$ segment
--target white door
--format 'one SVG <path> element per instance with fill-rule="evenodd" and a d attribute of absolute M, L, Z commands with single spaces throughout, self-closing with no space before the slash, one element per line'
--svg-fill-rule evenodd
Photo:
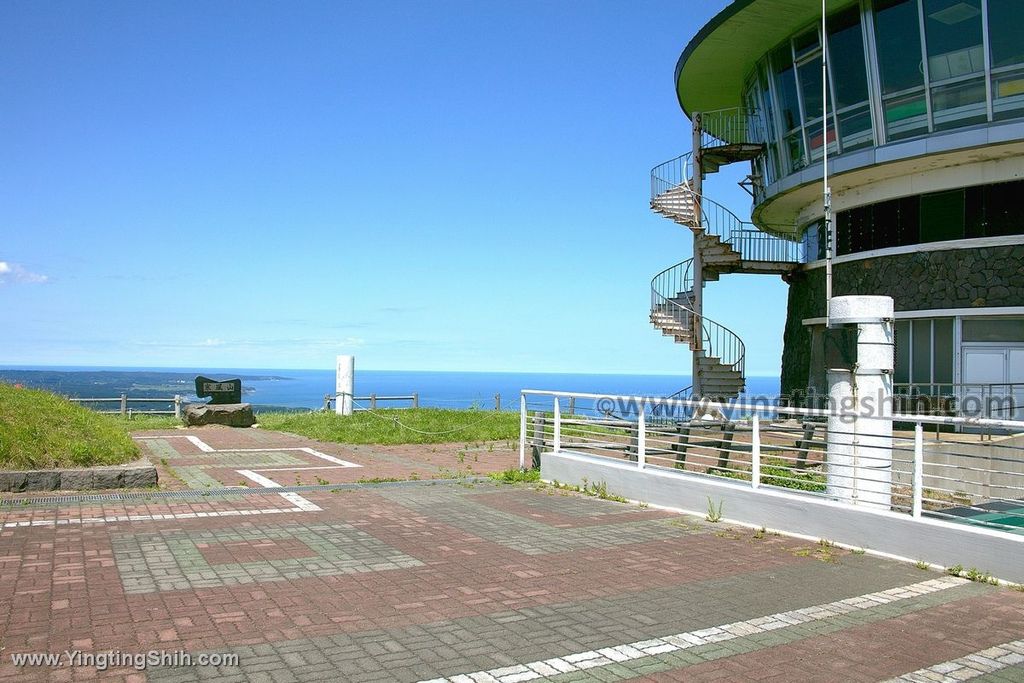
<path fill-rule="evenodd" d="M 987 345 L 974 346 L 965 344 L 962 349 L 962 370 L 961 381 L 963 385 L 960 407 L 961 415 L 987 417 L 999 419 L 1024 419 L 1024 347 L 1003 347 Z"/>

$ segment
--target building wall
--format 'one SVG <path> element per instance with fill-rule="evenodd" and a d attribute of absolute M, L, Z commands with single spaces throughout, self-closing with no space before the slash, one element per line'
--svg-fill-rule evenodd
<path fill-rule="evenodd" d="M 896 311 L 1016 306 L 1024 305 L 1024 245 L 908 253 L 836 264 L 833 268 L 833 295 L 873 294 L 893 296 Z M 824 368 L 819 358 L 813 358 L 812 328 L 803 324 L 804 319 L 824 317 L 825 268 L 796 271 L 789 279 L 790 283 L 782 360 L 781 385 L 783 394 L 792 394 L 812 386 L 821 389 L 824 385 Z M 810 367 L 817 367 L 816 377 L 809 376 Z"/>

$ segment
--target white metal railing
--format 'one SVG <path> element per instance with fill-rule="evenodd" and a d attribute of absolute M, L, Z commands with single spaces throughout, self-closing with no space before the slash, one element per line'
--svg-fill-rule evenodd
<path fill-rule="evenodd" d="M 653 167 L 650 176 L 652 206 L 657 204 L 658 199 L 671 193 L 685 193 L 690 199 L 685 203 L 686 209 L 680 217 L 683 221 L 693 222 L 707 235 L 717 237 L 738 252 L 743 260 L 771 261 L 793 263 L 803 262 L 804 258 L 802 242 L 777 236 L 770 231 L 783 233 L 792 232 L 791 226 L 765 224 L 759 227 L 751 222 L 740 219 L 735 213 L 706 195 L 697 196 L 691 184 L 693 170 L 692 151 Z"/>
<path fill-rule="evenodd" d="M 638 468 L 666 468 L 691 476 L 727 478 L 737 485 L 831 499 L 842 503 L 884 508 L 916 518 L 929 517 L 1024 534 L 1024 421 L 903 414 L 881 417 L 893 426 L 891 445 L 880 447 L 859 435 L 848 411 L 780 406 L 772 400 L 718 404 L 697 400 L 536 390 L 523 390 L 520 402 L 521 417 L 520 466 L 527 466 L 527 453 L 532 451 L 534 465 L 545 451 L 577 453 L 631 464 Z M 829 456 L 830 438 L 859 444 L 852 459 Z M 867 492 L 878 491 L 881 480 L 885 503 L 880 503 Z M 970 427 L 973 434 L 931 430 Z"/>
<path fill-rule="evenodd" d="M 745 144 L 763 145 L 766 141 L 764 118 L 759 111 L 740 107 L 733 107 L 724 109 L 700 112 L 702 135 L 701 143 L 703 148 L 709 149 L 726 145 Z"/>

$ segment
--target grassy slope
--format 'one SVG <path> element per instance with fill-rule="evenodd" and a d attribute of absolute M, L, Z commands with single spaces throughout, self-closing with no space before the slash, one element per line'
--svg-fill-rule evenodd
<path fill-rule="evenodd" d="M 257 418 L 261 428 L 289 432 L 324 441 L 357 444 L 388 444 L 474 442 L 519 439 L 519 413 L 478 410 L 452 410 L 421 408 L 417 409 L 392 409 L 378 410 L 373 413 L 360 412 L 348 417 L 339 416 L 332 412 L 286 413 L 260 413 Z"/>
<path fill-rule="evenodd" d="M 114 419 L 75 405 L 52 393 L 0 383 L 0 467 L 17 470 L 118 464 L 135 460 L 139 455 L 139 450 L 128 434 L 124 426 Z"/>
<path fill-rule="evenodd" d="M 136 412 L 129 418 L 123 417 L 119 415 L 113 415 L 112 418 L 120 425 L 127 430 L 132 431 L 151 429 L 170 429 L 183 426 L 182 420 L 174 418 L 172 415 L 147 415 Z"/>

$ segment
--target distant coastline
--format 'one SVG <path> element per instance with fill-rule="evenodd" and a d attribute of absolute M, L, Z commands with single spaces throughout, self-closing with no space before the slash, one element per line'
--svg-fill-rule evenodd
<path fill-rule="evenodd" d="M 219 379 L 239 377 L 243 383 L 244 400 L 265 408 L 315 409 L 322 407 L 324 396 L 334 392 L 334 369 L 312 370 L 186 368 L 115 368 L 11 366 L 0 369 L 0 381 L 38 388 L 77 398 L 117 397 L 123 393 L 135 398 L 168 397 L 179 394 L 189 400 L 197 400 L 194 393 L 194 378 L 198 373 Z M 516 408 L 520 391 L 524 389 L 552 389 L 601 394 L 664 396 L 672 394 L 692 383 L 688 375 L 470 372 L 360 370 L 356 368 L 356 395 L 406 395 L 417 393 L 423 406 L 462 408 L 493 408 L 498 393 L 503 408 Z M 747 394 L 778 396 L 779 377 L 747 377 Z"/>

